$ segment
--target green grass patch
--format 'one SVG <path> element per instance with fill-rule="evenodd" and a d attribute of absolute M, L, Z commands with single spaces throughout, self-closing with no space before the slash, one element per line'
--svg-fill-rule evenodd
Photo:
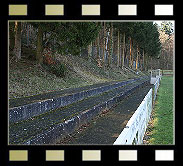
<path fill-rule="evenodd" d="M 173 128 L 174 124 L 173 123 L 173 77 L 165 76 L 163 76 L 161 82 L 157 95 L 157 100 L 156 98 L 155 106 L 153 112 L 153 121 L 151 127 L 151 133 L 149 141 L 149 145 L 150 144 L 156 145 L 173 144 L 173 135 L 174 137 Z"/>

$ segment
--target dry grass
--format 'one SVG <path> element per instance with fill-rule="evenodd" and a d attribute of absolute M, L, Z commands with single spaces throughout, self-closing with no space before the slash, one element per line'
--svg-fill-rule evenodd
<path fill-rule="evenodd" d="M 88 85 L 116 80 L 125 80 L 138 76 L 133 73 L 126 74 L 120 69 L 112 68 L 105 70 L 102 68 L 97 67 L 97 64 L 95 60 L 92 60 L 91 62 L 84 58 L 76 56 L 70 56 L 72 55 L 65 56 L 57 55 L 57 59 L 66 65 L 68 69 L 68 72 L 65 78 L 57 77 L 53 74 L 48 72 L 42 67 L 35 62 L 34 60 L 30 60 L 26 58 L 24 58 L 17 62 L 13 60 L 9 64 L 9 98 L 15 98 L 24 97 L 46 92 L 68 88 L 74 88 L 83 86 Z M 12 57 L 8 58 L 12 59 Z"/>

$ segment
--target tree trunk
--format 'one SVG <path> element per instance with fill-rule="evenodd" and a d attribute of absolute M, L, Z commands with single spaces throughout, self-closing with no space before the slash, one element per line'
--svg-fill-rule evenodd
<path fill-rule="evenodd" d="M 138 44 L 137 46 L 137 51 L 136 64 L 136 71 L 138 68 L 138 53 L 139 55 Z"/>
<path fill-rule="evenodd" d="M 144 49 L 143 50 L 143 66 L 142 70 L 145 70 L 145 60 Z"/>
<path fill-rule="evenodd" d="M 132 40 L 132 52 L 131 63 L 132 69 L 133 67 L 134 55 L 133 42 Z"/>
<path fill-rule="evenodd" d="M 99 33 L 96 41 L 97 49 L 97 65 L 98 67 L 102 67 L 102 63 L 100 55 L 100 33 Z"/>
<path fill-rule="evenodd" d="M 106 36 L 105 31 L 105 23 L 104 21 L 103 32 L 103 66 L 105 70 L 105 40 Z"/>
<path fill-rule="evenodd" d="M 29 43 L 30 38 L 29 40 L 30 36 L 30 26 L 27 22 L 26 28 L 27 26 L 26 31 L 27 29 L 27 46 L 29 46 L 29 45 L 30 41 Z"/>
<path fill-rule="evenodd" d="M 91 43 L 88 47 L 88 58 L 89 62 L 91 62 L 92 52 L 92 41 Z"/>
<path fill-rule="evenodd" d="M 109 67 L 111 67 L 112 61 L 113 47 L 113 23 L 111 23 L 110 32 L 110 37 L 109 48 L 109 52 L 108 63 Z"/>
<path fill-rule="evenodd" d="M 132 66 L 131 62 L 132 56 L 132 41 L 130 36 L 130 61 L 129 59 L 130 68 Z"/>
<path fill-rule="evenodd" d="M 43 58 L 42 54 L 43 50 L 43 31 L 41 25 L 38 26 L 37 42 L 37 46 L 36 59 L 40 65 L 41 64 L 43 63 Z"/>
<path fill-rule="evenodd" d="M 118 35 L 117 42 L 118 40 L 117 49 L 117 54 L 118 58 L 117 67 L 121 66 L 120 65 L 120 33 L 118 29 Z"/>
<path fill-rule="evenodd" d="M 146 59 L 146 71 L 148 71 L 149 67 L 149 58 L 147 54 Z"/>
<path fill-rule="evenodd" d="M 107 63 L 107 66 L 109 66 L 109 60 L 110 54 L 109 56 L 110 52 L 110 35 L 108 29 L 106 32 L 106 40 L 105 44 L 106 42 L 105 47 L 106 54 L 105 55 L 105 59 Z"/>
<path fill-rule="evenodd" d="M 122 57 L 122 68 L 124 66 L 124 62 L 125 52 L 125 34 L 124 32 L 123 39 L 123 44 Z"/>
<path fill-rule="evenodd" d="M 21 22 L 17 22 L 16 20 L 15 25 L 15 40 L 14 51 L 13 51 L 16 57 L 16 61 L 20 59 L 21 59 Z"/>
<path fill-rule="evenodd" d="M 97 54 L 97 59 L 101 60 L 100 59 L 100 51 L 99 53 L 100 49 L 99 51 L 100 44 L 99 40 L 100 42 L 100 35 L 99 37 L 100 33 L 99 32 L 97 39 L 96 40 Z"/>

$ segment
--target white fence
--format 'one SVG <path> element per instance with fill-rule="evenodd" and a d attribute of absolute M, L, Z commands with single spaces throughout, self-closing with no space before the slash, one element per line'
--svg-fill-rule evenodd
<path fill-rule="evenodd" d="M 126 145 L 137 144 L 142 144 L 143 139 L 149 119 L 151 114 L 152 108 L 152 88 L 151 88 L 148 93 L 145 97 L 144 99 L 133 115 L 128 122 L 126 126 L 122 132 L 119 136 L 114 143 L 114 145 L 121 145 L 128 144 Z"/>
<path fill-rule="evenodd" d="M 157 79 L 157 78 L 161 78 L 162 74 L 161 76 L 161 70 L 159 69 L 155 70 L 151 70 L 150 72 L 151 74 L 151 78 L 150 82 L 151 84 L 155 84 L 155 83 Z"/>
<path fill-rule="evenodd" d="M 156 69 L 158 70 L 151 71 L 151 84 L 155 84 L 154 85 L 153 89 L 151 88 L 140 105 L 135 112 L 128 122 L 126 126 L 121 133 L 114 143 L 114 145 L 125 145 L 141 144 L 143 143 L 143 139 L 150 117 L 151 113 L 156 97 L 159 86 L 160 85 L 161 75 L 160 69 Z"/>
<path fill-rule="evenodd" d="M 154 90 L 153 95 L 153 106 L 156 98 L 157 93 L 160 83 L 161 77 L 157 77 L 156 82 L 154 84 L 153 92 Z"/>

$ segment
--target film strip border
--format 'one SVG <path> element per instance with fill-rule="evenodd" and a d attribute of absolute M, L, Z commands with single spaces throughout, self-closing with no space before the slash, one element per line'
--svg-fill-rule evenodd
<path fill-rule="evenodd" d="M 72 150 L 72 156 L 70 151 L 68 150 L 52 150 L 48 149 L 50 150 L 40 150 L 40 154 L 38 158 L 36 159 L 39 159 L 39 162 L 53 162 L 57 161 L 62 162 L 72 161 L 77 158 L 77 159 L 76 163 L 78 160 L 83 161 L 95 161 L 102 162 L 107 160 L 112 159 L 111 161 L 116 162 L 129 161 L 134 161 L 139 162 L 144 160 L 144 153 L 142 153 L 142 154 L 138 152 L 140 150 L 117 150 L 113 153 L 111 153 L 108 149 L 107 153 L 102 150 L 77 150 L 77 154 L 75 154 L 76 150 Z M 29 162 L 30 160 L 34 160 L 34 154 L 33 156 L 34 151 L 28 150 L 9 150 L 9 155 L 8 153 L 9 159 L 9 163 L 25 162 Z M 152 160 L 148 160 L 151 161 L 157 162 L 160 161 L 167 161 L 169 162 L 174 161 L 174 150 L 155 150 L 150 152 L 149 154 Z"/>
<path fill-rule="evenodd" d="M 130 150 L 122 147 L 118 146 L 115 148 L 108 147 L 104 148 L 98 148 L 94 149 L 92 146 L 91 150 L 80 147 L 76 146 L 68 147 L 57 147 L 57 149 L 51 147 L 26 147 L 16 147 L 9 146 L 6 154 L 8 162 L 8 165 L 13 165 L 18 164 L 23 162 L 24 165 L 27 165 L 24 163 L 29 163 L 39 158 L 39 161 L 36 160 L 37 164 L 42 163 L 57 162 L 61 163 L 70 161 L 74 162 L 74 159 L 77 159 L 76 163 L 81 161 L 85 162 L 96 161 L 100 162 L 107 161 L 111 159 L 116 162 L 131 161 L 136 162 L 140 162 L 144 160 L 144 154 L 143 149 L 138 147 Z M 151 147 L 149 151 L 149 158 L 146 158 L 146 160 L 158 162 L 159 161 L 164 161 L 173 162 L 176 158 L 176 152 L 172 146 L 168 149 L 162 149 L 165 147 L 155 149 L 155 147 Z M 67 15 L 68 8 L 69 6 L 63 3 L 59 4 L 41 4 L 42 16 L 60 16 L 61 19 Z M 124 16 L 128 18 L 128 16 L 133 16 L 137 19 L 139 15 L 139 12 L 142 8 L 136 3 L 132 4 L 115 4 L 116 16 Z M 21 4 L 15 4 L 11 3 L 13 4 L 8 4 L 8 16 L 30 16 L 32 13 L 31 5 L 23 3 Z M 80 8 L 78 12 L 82 16 L 100 16 L 104 13 L 102 13 L 103 4 L 99 4 L 79 4 Z M 174 16 L 174 3 L 170 4 L 154 4 L 151 8 L 151 16 Z M 36 156 L 40 152 L 40 158 Z M 149 148 L 143 148 L 147 150 Z M 108 156 L 112 156 L 109 159 Z"/>
<path fill-rule="evenodd" d="M 65 16 L 65 8 L 66 8 L 64 4 L 47 4 L 43 5 L 44 7 L 44 16 Z M 117 7 L 117 16 L 138 16 L 138 4 L 118 4 Z M 25 4 L 9 4 L 8 9 L 8 15 L 11 16 L 29 16 L 29 5 Z M 100 16 L 101 14 L 101 9 L 102 5 L 98 4 L 81 4 L 81 12 L 80 10 L 81 16 Z M 173 16 L 174 14 L 174 4 L 154 4 L 154 16 Z"/>

